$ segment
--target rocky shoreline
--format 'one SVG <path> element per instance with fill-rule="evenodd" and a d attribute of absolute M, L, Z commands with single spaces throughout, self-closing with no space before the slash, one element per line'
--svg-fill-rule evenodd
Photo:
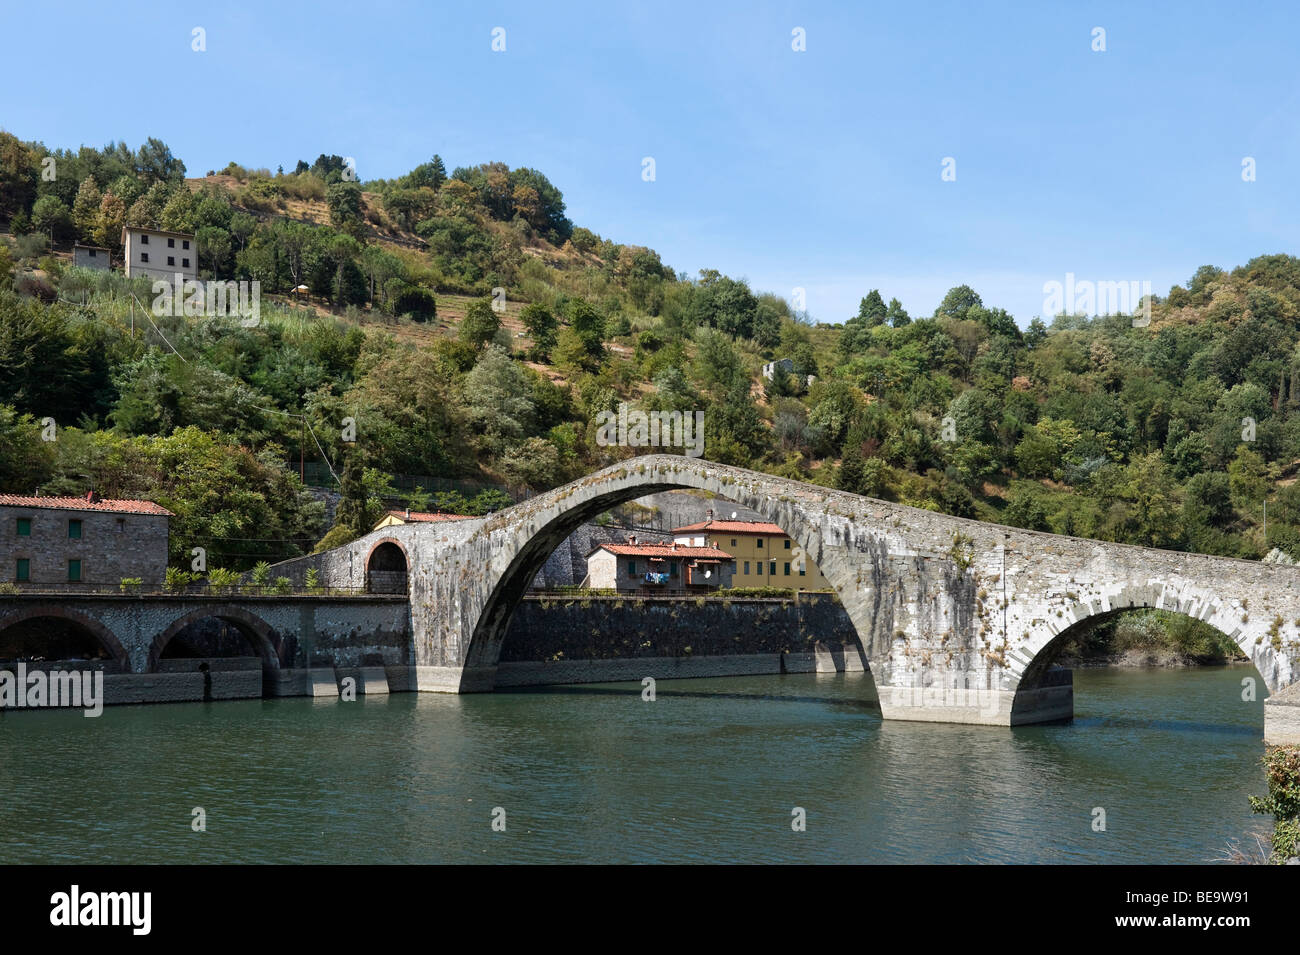
<path fill-rule="evenodd" d="M 1248 663 L 1248 659 L 1243 656 L 1231 659 L 1210 655 L 1190 655 L 1171 648 L 1132 648 L 1111 654 L 1080 656 L 1063 654 L 1057 661 L 1055 665 L 1072 668 L 1097 668 L 1112 667 L 1135 668 L 1171 668 L 1205 666 L 1218 666 Z"/>

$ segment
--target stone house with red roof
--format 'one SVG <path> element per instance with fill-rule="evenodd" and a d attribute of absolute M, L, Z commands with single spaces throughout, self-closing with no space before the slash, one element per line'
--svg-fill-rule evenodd
<path fill-rule="evenodd" d="M 151 501 L 103 499 L 92 491 L 83 497 L 25 496 L 0 493 L 0 581 L 19 585 L 57 585 L 74 589 L 80 586 L 119 586 L 123 578 L 139 578 L 146 589 L 162 586 L 168 561 L 168 522 L 173 513 Z"/>
<path fill-rule="evenodd" d="M 648 593 L 682 591 L 703 593 L 730 586 L 732 556 L 713 546 L 694 547 L 670 541 L 656 542 L 638 542 L 636 536 L 629 536 L 624 543 L 602 543 L 587 555 L 587 575 L 583 586 L 629 592 Z"/>

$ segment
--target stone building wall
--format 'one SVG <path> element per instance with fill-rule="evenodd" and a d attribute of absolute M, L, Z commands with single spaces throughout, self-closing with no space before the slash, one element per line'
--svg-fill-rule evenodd
<path fill-rule="evenodd" d="M 164 515 L 0 505 L 0 581 L 15 581 L 18 558 L 29 559 L 31 584 L 68 584 L 68 560 L 81 560 L 81 583 L 118 585 L 123 578 L 141 578 L 145 587 L 163 584 L 168 558 L 168 518 Z M 17 530 L 18 518 L 30 518 L 31 536 L 19 536 Z M 81 520 L 81 538 L 69 538 L 68 520 Z"/>

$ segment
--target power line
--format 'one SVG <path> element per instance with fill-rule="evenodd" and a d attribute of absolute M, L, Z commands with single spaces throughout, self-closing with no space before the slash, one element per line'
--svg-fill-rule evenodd
<path fill-rule="evenodd" d="M 341 485 L 341 479 L 328 456 L 324 451 L 306 415 L 293 413 L 278 409 L 254 406 L 263 411 L 298 418 L 302 421 L 311 435 L 315 444 L 336 482 Z"/>

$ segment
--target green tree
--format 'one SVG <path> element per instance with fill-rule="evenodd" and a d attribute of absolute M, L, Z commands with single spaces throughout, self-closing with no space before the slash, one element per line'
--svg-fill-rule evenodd
<path fill-rule="evenodd" d="M 345 231 L 354 236 L 360 236 L 363 226 L 363 203 L 360 185 L 356 182 L 342 181 L 330 185 L 327 190 L 327 202 L 331 223 L 335 228 Z"/>
<path fill-rule="evenodd" d="M 122 200 L 110 192 L 105 192 L 102 198 L 93 237 L 95 242 L 103 247 L 119 251 L 122 247 L 121 234 L 125 223 L 126 207 Z"/>
<path fill-rule="evenodd" d="M 520 318 L 533 341 L 533 345 L 530 351 L 530 357 L 535 361 L 545 362 L 549 360 L 550 354 L 556 343 L 558 323 L 552 312 L 541 303 L 530 303 L 523 308 Z"/>
<path fill-rule="evenodd" d="M 102 196 L 93 178 L 88 176 L 80 184 L 72 210 L 72 217 L 79 239 L 88 242 L 94 241 L 96 227 L 98 219 Z"/>
<path fill-rule="evenodd" d="M 469 425 L 478 436 L 482 446 L 497 455 L 509 444 L 522 440 L 531 428 L 535 412 L 533 389 L 525 370 L 497 345 L 489 345 L 464 380 L 464 400 Z"/>
<path fill-rule="evenodd" d="M 578 338 L 586 357 L 593 367 L 598 367 L 605 357 L 604 344 L 606 329 L 604 316 L 588 302 L 580 298 L 573 298 L 567 304 L 566 313 L 571 329 Z"/>
<path fill-rule="evenodd" d="M 885 323 L 888 310 L 878 289 L 872 289 L 866 297 L 862 297 L 856 319 L 866 327 L 873 327 Z"/>
<path fill-rule="evenodd" d="M 38 231 L 47 234 L 52 242 L 59 241 L 67 237 L 72 227 L 72 217 L 70 212 L 61 200 L 51 194 L 38 198 L 32 208 L 31 217 L 32 228 Z"/>
<path fill-rule="evenodd" d="M 492 300 L 488 298 L 473 301 L 467 308 L 458 331 L 458 336 L 460 340 L 479 350 L 493 340 L 501 326 L 500 318 L 492 307 Z"/>

